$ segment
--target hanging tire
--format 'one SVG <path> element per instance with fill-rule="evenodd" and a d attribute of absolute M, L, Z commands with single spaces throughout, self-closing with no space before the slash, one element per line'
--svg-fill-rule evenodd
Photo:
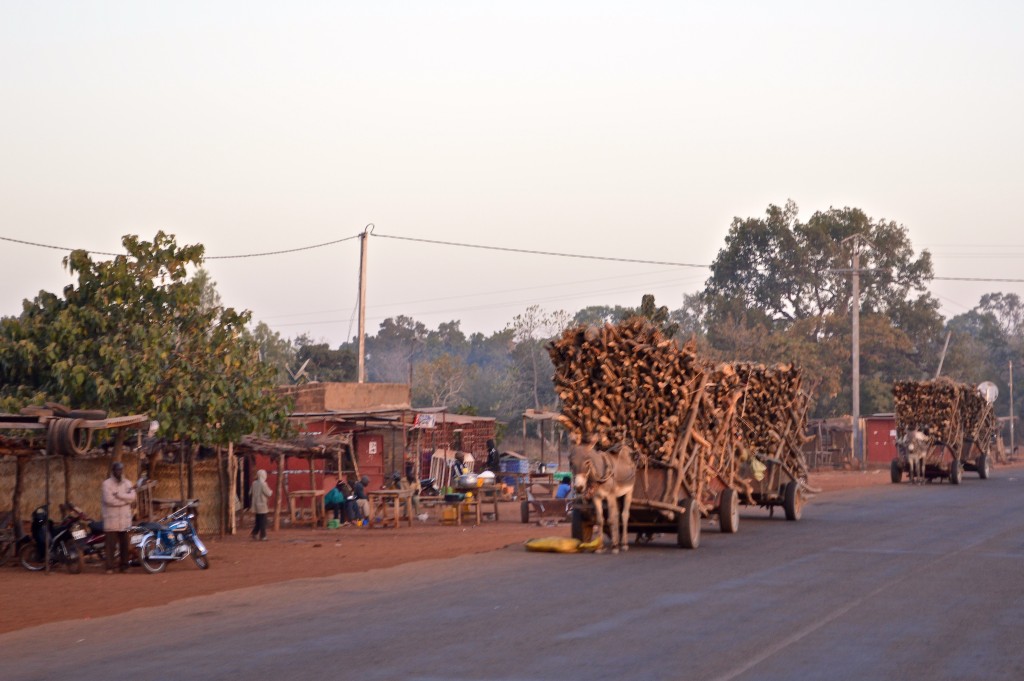
<path fill-rule="evenodd" d="M 24 568 L 30 571 L 42 571 L 45 567 L 45 556 L 41 559 L 37 557 L 36 546 L 34 542 L 29 542 L 22 545 L 18 553 L 19 560 Z"/>
<path fill-rule="evenodd" d="M 585 542 L 590 542 L 593 537 L 593 524 L 585 516 L 582 510 L 578 508 L 572 509 L 571 530 L 571 534 L 572 538 Z"/>
<path fill-rule="evenodd" d="M 903 471 L 898 459 L 893 459 L 890 466 L 891 480 L 892 484 L 898 484 L 902 481 Z"/>
<path fill-rule="evenodd" d="M 210 563 L 208 555 L 200 555 L 198 548 L 193 544 L 191 547 L 191 552 L 195 565 L 201 570 L 205 570 L 210 567 Z"/>
<path fill-rule="evenodd" d="M 142 567 L 151 574 L 156 574 L 165 570 L 168 561 L 162 560 L 151 559 L 150 556 L 157 551 L 156 537 L 150 536 L 145 539 L 139 548 L 139 556 Z"/>
<path fill-rule="evenodd" d="M 963 473 L 961 464 L 959 459 L 954 458 L 950 465 L 949 478 L 949 482 L 954 485 L 959 485 L 961 482 Z"/>
<path fill-rule="evenodd" d="M 692 499 L 684 499 L 682 503 L 683 512 L 677 512 L 677 541 L 680 548 L 693 549 L 698 548 L 700 543 L 700 526 L 701 522 L 700 513 L 697 502 Z"/>
<path fill-rule="evenodd" d="M 985 480 L 989 478 L 991 473 L 991 466 L 987 454 L 982 454 L 978 459 L 976 463 L 976 468 L 980 479 Z"/>
<path fill-rule="evenodd" d="M 784 503 L 784 508 L 786 520 L 791 521 L 799 521 L 802 515 L 802 496 L 799 490 L 799 485 L 797 481 L 791 481 L 785 486 Z"/>
<path fill-rule="evenodd" d="M 718 511 L 720 528 L 723 533 L 737 533 L 739 524 L 739 502 L 737 492 L 733 489 L 728 487 L 722 494 Z"/>
<path fill-rule="evenodd" d="M 530 501 L 521 501 L 521 522 L 524 524 L 528 524 L 529 522 L 530 511 L 529 506 Z"/>

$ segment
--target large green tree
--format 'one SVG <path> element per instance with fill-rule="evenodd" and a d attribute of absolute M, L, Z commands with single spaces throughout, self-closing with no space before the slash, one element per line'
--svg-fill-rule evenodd
<path fill-rule="evenodd" d="M 126 253 L 109 260 L 96 260 L 85 250 L 75 250 L 63 262 L 77 280 L 59 295 L 43 291 L 32 301 L 24 301 L 22 315 L 3 319 L 0 329 L 0 392 L 9 408 L 45 398 L 83 408 L 103 408 L 114 414 L 145 413 L 159 422 L 160 434 L 170 439 L 212 444 L 224 443 L 256 430 L 274 433 L 284 427 L 284 415 L 274 391 L 275 368 L 260 360 L 260 346 L 247 329 L 250 314 L 221 306 L 207 277 L 190 276 L 203 263 L 202 245 L 179 246 L 173 236 L 159 231 L 151 243 L 129 234 L 122 241 Z"/>
<path fill-rule="evenodd" d="M 846 208 L 815 212 L 807 222 L 800 221 L 797 206 L 791 201 L 782 206 L 769 206 L 764 217 L 735 219 L 714 263 L 699 307 L 710 345 L 721 353 L 733 349 L 733 359 L 760 361 L 796 361 L 803 365 L 817 389 L 817 414 L 831 414 L 850 402 L 849 375 L 851 305 L 858 304 L 861 313 L 862 405 L 865 412 L 892 408 L 888 387 L 895 378 L 918 378 L 932 364 L 941 335 L 942 324 L 937 301 L 925 288 L 932 275 L 930 253 L 915 254 L 906 228 L 891 221 L 870 218 L 860 209 Z M 851 272 L 851 242 L 855 236 L 864 240 L 859 265 L 862 270 L 860 300 L 852 301 Z"/>

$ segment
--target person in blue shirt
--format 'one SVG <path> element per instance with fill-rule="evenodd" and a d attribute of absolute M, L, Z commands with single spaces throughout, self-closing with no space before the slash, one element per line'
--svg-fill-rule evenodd
<path fill-rule="evenodd" d="M 567 498 L 571 490 L 571 481 L 570 476 L 564 476 L 561 480 L 559 485 L 556 490 L 555 498 L 560 499 Z"/>

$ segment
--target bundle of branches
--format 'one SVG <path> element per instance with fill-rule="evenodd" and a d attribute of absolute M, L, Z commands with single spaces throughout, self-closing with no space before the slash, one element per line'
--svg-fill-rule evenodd
<path fill-rule="evenodd" d="M 737 423 L 743 442 L 751 451 L 777 459 L 798 478 L 806 481 L 808 472 L 802 449 L 806 441 L 806 416 L 809 405 L 808 396 L 802 389 L 802 370 L 791 364 L 779 364 L 772 366 L 750 363 L 738 363 L 730 366 L 743 388 Z"/>
<path fill-rule="evenodd" d="M 698 358 L 693 341 L 681 347 L 642 318 L 635 317 L 622 323 L 570 328 L 547 347 L 555 369 L 554 382 L 556 391 L 562 403 L 561 421 L 577 441 L 590 436 L 598 447 L 607 448 L 621 442 L 630 444 L 641 460 L 649 457 L 666 463 L 675 455 L 683 423 L 701 392 L 706 378 L 706 365 Z"/>
<path fill-rule="evenodd" d="M 967 405 L 973 403 L 972 394 L 977 395 L 984 404 L 984 399 L 975 388 L 943 377 L 928 381 L 896 381 L 893 386 L 894 403 L 896 418 L 897 435 L 902 438 L 909 430 L 916 430 L 925 432 L 937 441 L 958 447 L 964 432 L 964 409 L 973 409 Z"/>
<path fill-rule="evenodd" d="M 997 422 L 992 405 L 978 389 L 965 385 L 961 403 L 961 409 L 964 432 L 964 437 L 980 442 L 987 443 L 997 432 Z"/>

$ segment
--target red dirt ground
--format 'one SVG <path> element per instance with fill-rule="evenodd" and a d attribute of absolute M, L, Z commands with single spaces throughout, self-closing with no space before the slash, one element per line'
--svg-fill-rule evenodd
<path fill-rule="evenodd" d="M 390 529 L 341 528 L 336 530 L 289 529 L 271 533 L 269 542 L 252 542 L 245 531 L 233 537 L 204 536 L 210 552 L 211 568 L 201 573 L 190 560 L 171 564 L 163 574 L 151 575 L 135 567 L 126 574 L 106 575 L 102 565 L 87 564 L 83 574 L 71 575 L 65 572 L 29 573 L 13 560 L 0 570 L 0 633 L 54 621 L 105 616 L 137 608 L 160 605 L 182 598 L 294 579 L 360 572 L 421 560 L 491 551 L 535 537 L 568 535 L 569 526 L 548 527 L 520 523 L 518 504 L 502 504 L 500 522 L 486 522 L 480 526 L 453 526 L 440 524 L 435 516 L 410 528 Z M 838 490 L 890 483 L 888 469 L 863 472 L 840 471 L 811 474 L 810 483 L 824 494 Z"/>

